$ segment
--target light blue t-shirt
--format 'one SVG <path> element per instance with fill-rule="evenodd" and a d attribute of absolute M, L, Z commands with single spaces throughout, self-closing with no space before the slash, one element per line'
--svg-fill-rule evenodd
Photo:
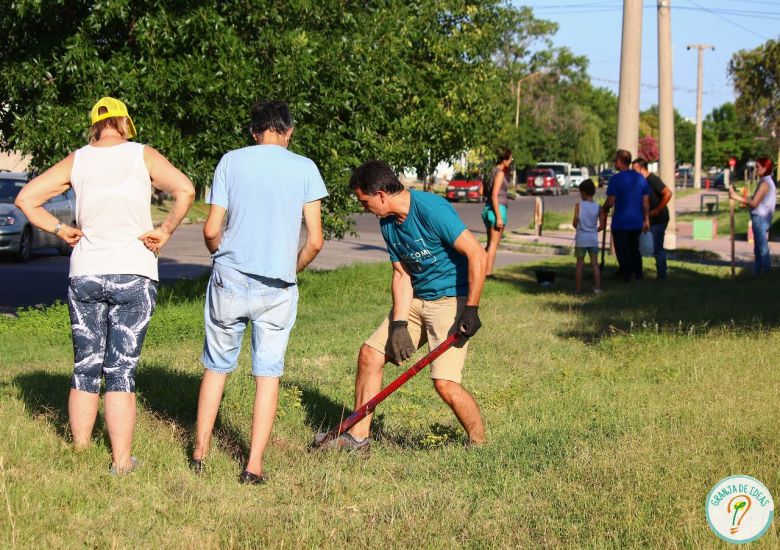
<path fill-rule="evenodd" d="M 436 194 L 411 190 L 409 213 L 403 223 L 398 223 L 393 215 L 380 219 L 380 228 L 386 243 L 391 261 L 399 261 L 406 265 L 410 273 L 415 296 L 425 300 L 432 300 L 446 296 L 464 296 L 468 294 L 468 259 L 453 248 L 453 244 L 466 228 L 454 209 L 446 200 Z"/>
<path fill-rule="evenodd" d="M 210 195 L 207 202 L 227 209 L 227 225 L 218 249 L 212 256 L 214 262 L 227 266 L 242 272 L 292 283 L 296 283 L 296 265 L 303 205 L 329 195 L 318 169 L 310 159 L 293 153 L 279 145 L 256 145 L 228 152 L 221 159 L 215 171 Z"/>
<path fill-rule="evenodd" d="M 643 196 L 649 195 L 649 187 L 646 179 L 640 174 L 632 170 L 622 170 L 609 179 L 606 195 L 615 197 L 615 203 L 611 226 L 613 230 L 642 230 L 644 217 Z"/>

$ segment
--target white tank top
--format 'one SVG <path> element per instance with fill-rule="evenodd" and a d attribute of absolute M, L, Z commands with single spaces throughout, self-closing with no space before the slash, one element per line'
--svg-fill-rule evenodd
<path fill-rule="evenodd" d="M 579 201 L 578 225 L 576 229 L 575 242 L 575 246 L 580 247 L 599 247 L 598 236 L 598 228 L 599 204 L 592 201 L 583 201 Z"/>
<path fill-rule="evenodd" d="M 768 191 L 763 197 L 761 201 L 751 212 L 753 214 L 764 217 L 771 217 L 774 213 L 776 205 L 776 190 L 774 182 L 770 176 L 765 176 L 759 181 L 767 183 Z M 758 186 L 755 190 L 758 191 Z"/>
<path fill-rule="evenodd" d="M 153 228 L 151 217 L 151 180 L 143 158 L 143 144 L 127 142 L 122 144 L 109 147 L 95 147 L 88 145 L 76 151 L 70 180 L 76 196 L 76 223 L 84 235 L 74 249 L 70 261 L 70 276 L 116 274 L 135 274 L 158 280 L 157 258 L 137 237 Z"/>

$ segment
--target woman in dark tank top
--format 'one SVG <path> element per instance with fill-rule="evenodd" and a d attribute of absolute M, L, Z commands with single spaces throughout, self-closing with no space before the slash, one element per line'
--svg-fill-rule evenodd
<path fill-rule="evenodd" d="M 507 220 L 508 188 L 508 181 L 507 174 L 513 161 L 512 152 L 508 149 L 500 149 L 498 153 L 496 163 L 486 181 L 483 182 L 483 194 L 486 198 L 486 203 L 482 213 L 482 218 L 486 228 L 487 240 L 486 251 L 488 255 L 488 262 L 486 272 L 488 278 L 493 278 L 492 273 L 498 246 L 502 237 Z"/>

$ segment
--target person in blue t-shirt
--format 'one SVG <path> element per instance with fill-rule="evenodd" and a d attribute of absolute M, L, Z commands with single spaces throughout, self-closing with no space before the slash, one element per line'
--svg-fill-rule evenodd
<path fill-rule="evenodd" d="M 288 146 L 293 130 L 292 119 L 287 105 L 278 101 L 260 101 L 251 108 L 251 130 L 256 145 L 228 152 L 221 159 L 216 169 L 208 202 L 212 205 L 203 230 L 207 248 L 212 253 L 213 269 L 207 290 L 205 312 L 205 340 L 202 359 L 205 369 L 199 395 L 196 436 L 191 465 L 198 474 L 202 471 L 227 375 L 237 367 L 242 340 L 248 321 L 252 320 L 252 373 L 255 377 L 256 391 L 249 456 L 238 481 L 245 484 L 258 484 L 265 481 L 262 459 L 276 416 L 279 388 L 289 336 L 295 322 L 298 299 L 296 275 L 314 259 L 322 247 L 321 200 L 328 194 L 317 167 L 310 159 L 290 152 Z M 307 235 L 304 245 L 298 249 L 302 217 Z M 226 216 L 228 220 L 223 234 L 221 229 Z"/>
<path fill-rule="evenodd" d="M 620 273 L 624 281 L 628 281 L 633 277 L 638 280 L 643 279 L 642 266 L 642 259 L 639 248 L 640 234 L 649 230 L 649 189 L 646 179 L 640 174 L 630 169 L 632 157 L 629 151 L 620 149 L 616 153 L 614 162 L 618 173 L 610 178 L 606 192 L 607 198 L 603 208 L 608 211 L 614 206 L 611 228 Z"/>
<path fill-rule="evenodd" d="M 431 193 L 405 190 L 390 166 L 381 161 L 371 160 L 358 167 L 351 176 L 350 187 L 366 210 L 380 217 L 380 228 L 386 243 L 393 269 L 391 288 L 393 304 L 390 314 L 362 346 L 359 353 L 355 395 L 355 409 L 361 406 L 381 390 L 383 368 L 387 361 L 399 364 L 409 359 L 415 351 L 427 342 L 431 350 L 455 332 L 464 336 L 465 341 L 450 348 L 432 363 L 431 376 L 436 391 L 452 410 L 466 431 L 472 445 L 485 443 L 484 428 L 478 405 L 473 397 L 461 384 L 469 338 L 482 326 L 477 311 L 486 273 L 487 253 L 446 200 Z M 332 446 L 348 449 L 362 449 L 368 446 L 371 414 L 333 442 Z"/>

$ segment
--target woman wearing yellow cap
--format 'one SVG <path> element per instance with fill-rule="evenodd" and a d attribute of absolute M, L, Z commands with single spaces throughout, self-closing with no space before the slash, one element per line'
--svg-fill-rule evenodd
<path fill-rule="evenodd" d="M 140 464 L 131 454 L 136 415 L 135 374 L 141 348 L 156 301 L 158 276 L 157 256 L 189 209 L 195 194 L 191 181 L 155 149 L 128 140 L 137 134 L 124 102 L 105 96 L 92 107 L 89 144 L 77 150 L 26 185 L 19 194 L 16 202 L 34 226 L 53 233 L 73 247 L 70 263 L 68 301 L 72 327 L 75 362 L 68 405 L 70 424 L 75 448 L 89 446 L 97 413 L 101 380 L 105 379 L 105 420 L 112 448 L 112 473 L 128 473 Z M 76 198 L 76 228 L 63 224 L 42 207 L 47 200 L 66 191 L 73 187 Z M 156 229 L 152 224 L 150 207 L 152 187 L 171 194 L 175 200 L 168 217 Z"/>

